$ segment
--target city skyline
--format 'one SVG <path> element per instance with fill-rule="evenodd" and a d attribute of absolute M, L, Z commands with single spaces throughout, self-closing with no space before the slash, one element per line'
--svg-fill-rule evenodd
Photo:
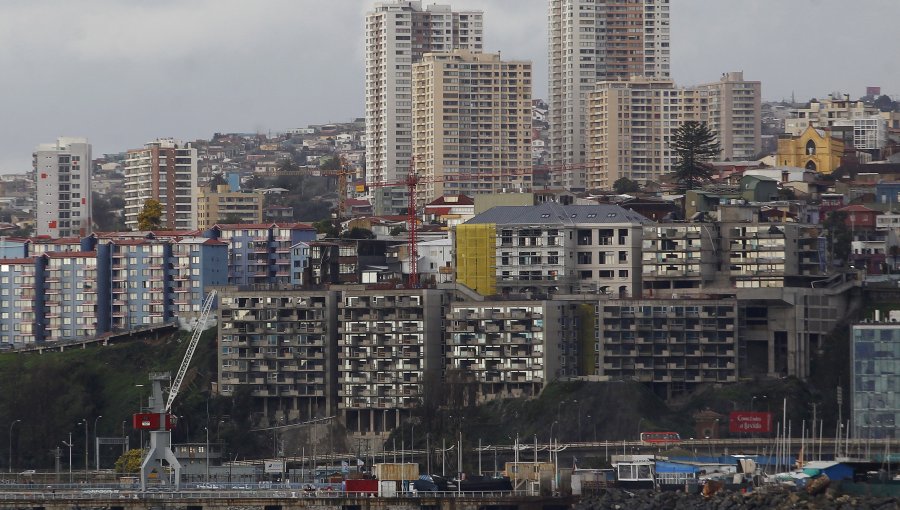
<path fill-rule="evenodd" d="M 151 8 L 128 2 L 94 0 L 89 4 L 12 2 L 0 7 L 0 64 L 8 78 L 0 85 L 7 130 L 0 144 L 0 173 L 20 173 L 31 169 L 31 154 L 38 144 L 63 136 L 87 137 L 96 154 L 124 151 L 164 135 L 188 141 L 221 132 L 281 131 L 308 124 L 347 120 L 364 115 L 364 14 L 375 6 L 375 1 L 272 0 L 249 12 L 244 3 L 200 1 L 187 4 L 164 2 Z M 867 85 L 878 85 L 887 94 L 898 91 L 899 70 L 875 66 L 863 56 L 897 45 L 900 36 L 889 29 L 891 2 L 884 0 L 853 4 L 858 19 L 867 23 L 848 24 L 834 12 L 849 3 L 837 0 L 778 3 L 771 0 L 733 4 L 678 0 L 672 2 L 672 78 L 681 86 L 715 81 L 723 72 L 744 70 L 747 79 L 761 80 L 764 99 L 823 97 L 833 90 L 859 97 Z M 547 98 L 547 1 L 542 1 L 459 0 L 448 2 L 455 9 L 483 9 L 486 52 L 501 52 L 504 59 L 526 59 L 534 62 L 534 98 Z M 833 66 L 797 66 L 819 52 L 818 47 L 826 47 L 833 61 L 842 64 L 839 74 Z M 805 27 L 814 26 L 825 42 L 797 38 L 800 19 Z"/>

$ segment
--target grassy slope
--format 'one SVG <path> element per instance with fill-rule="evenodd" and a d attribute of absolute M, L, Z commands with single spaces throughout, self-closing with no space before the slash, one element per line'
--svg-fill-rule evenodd
<path fill-rule="evenodd" d="M 139 399 L 145 403 L 150 391 L 148 373 L 155 371 L 170 371 L 174 374 L 181 362 L 188 342 L 180 340 L 184 333 L 153 340 L 133 340 L 110 346 L 26 355 L 8 354 L 0 355 L 0 412 L 0 426 L 18 419 L 22 420 L 14 429 L 15 466 L 50 468 L 52 460 L 47 451 L 67 440 L 70 431 L 75 443 L 73 458 L 83 459 L 84 425 L 79 425 L 83 418 L 88 420 L 91 437 L 96 417 L 102 415 L 98 422 L 100 436 L 122 436 L 122 421 L 127 420 L 126 433 L 130 432 L 131 415 L 137 411 Z M 192 365 L 201 375 L 193 386 L 206 391 L 211 374 L 210 365 L 215 366 L 214 330 L 204 333 Z M 73 462 L 77 468 L 82 462 Z"/>

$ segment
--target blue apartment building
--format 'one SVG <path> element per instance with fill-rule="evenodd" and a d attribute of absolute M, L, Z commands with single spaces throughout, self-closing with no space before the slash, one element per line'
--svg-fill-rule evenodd
<path fill-rule="evenodd" d="M 38 260 L 31 258 L 4 258 L 0 263 L 0 343 L 20 347 L 38 341 L 39 333 L 36 319 L 38 307 L 38 293 L 36 289 L 38 265 Z"/>
<path fill-rule="evenodd" d="M 171 243 L 149 239 L 114 239 L 100 243 L 97 251 L 100 266 L 105 277 L 108 276 L 107 296 L 108 304 L 104 298 L 104 323 L 110 331 L 126 330 L 149 325 L 166 323 L 172 321 L 172 311 L 166 306 L 167 262 L 171 252 Z"/>
<path fill-rule="evenodd" d="M 228 259 L 228 244 L 218 240 L 202 237 L 190 236 L 171 243 L 171 253 L 169 266 L 171 270 L 169 285 L 171 293 L 170 299 L 172 314 L 180 318 L 195 318 L 200 314 L 208 287 L 228 285 L 227 263 Z"/>
<path fill-rule="evenodd" d="M 293 260 L 292 247 L 301 242 L 308 242 L 316 239 L 316 230 L 310 224 L 231 224 L 215 225 L 207 233 L 209 237 L 228 243 L 228 285 L 291 284 L 293 278 L 292 273 Z"/>
<path fill-rule="evenodd" d="M 19 241 L 0 252 L 0 343 L 20 347 L 35 343 L 94 337 L 103 333 L 171 322 L 178 318 L 189 319 L 199 315 L 208 287 L 227 285 L 228 244 L 219 240 L 196 236 L 197 232 L 167 232 L 163 233 L 114 233 L 62 239 L 38 238 Z"/>
<path fill-rule="evenodd" d="M 291 247 L 291 265 L 290 269 L 291 273 L 290 282 L 291 285 L 303 285 L 306 279 L 306 271 L 309 266 L 310 245 L 304 242 L 300 242 Z"/>
<path fill-rule="evenodd" d="M 65 238 L 51 238 L 44 236 L 39 236 L 29 240 L 29 245 L 26 253 L 22 257 L 36 257 L 49 252 L 65 252 L 92 251 L 96 243 L 95 239 L 92 235 L 84 238 L 71 237 Z"/>
<path fill-rule="evenodd" d="M 42 255 L 35 274 L 44 278 L 35 283 L 41 283 L 41 292 L 36 309 L 39 326 L 38 331 L 43 332 L 40 340 L 49 342 L 64 339 L 71 339 L 92 337 L 103 331 L 98 328 L 98 298 L 100 293 L 98 287 L 97 252 L 73 251 L 75 252 L 47 252 Z"/>

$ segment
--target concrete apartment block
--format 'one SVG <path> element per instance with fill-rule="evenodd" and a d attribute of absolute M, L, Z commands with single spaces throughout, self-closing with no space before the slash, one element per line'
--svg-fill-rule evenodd
<path fill-rule="evenodd" d="M 378 433 L 395 428 L 421 400 L 432 398 L 426 390 L 440 391 L 442 366 L 442 322 L 450 296 L 446 291 L 431 289 L 376 289 L 364 286 L 347 286 L 343 289 L 339 309 L 339 407 L 350 430 L 362 433 Z"/>
<path fill-rule="evenodd" d="M 218 336 L 219 346 L 219 392 L 232 397 L 241 387 L 248 388 L 255 399 L 256 411 L 262 413 L 272 423 L 311 420 L 335 415 L 338 409 L 334 398 L 337 392 L 337 291 L 299 291 L 251 290 L 238 287 L 221 287 L 219 296 L 220 324 Z"/>

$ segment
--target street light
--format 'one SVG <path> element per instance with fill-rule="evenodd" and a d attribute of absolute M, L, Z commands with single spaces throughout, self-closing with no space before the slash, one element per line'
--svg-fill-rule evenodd
<path fill-rule="evenodd" d="M 16 419 L 10 424 L 9 431 L 9 473 L 12 473 L 13 456 L 12 447 L 12 439 L 11 439 L 13 427 L 15 424 L 21 422 L 21 419 Z"/>
<path fill-rule="evenodd" d="M 560 409 L 563 404 L 567 402 L 566 400 L 565 400 L 558 403 L 557 412 L 557 421 L 561 420 L 560 419 Z"/>
<path fill-rule="evenodd" d="M 210 461 L 209 448 L 209 430 L 208 426 L 204 428 L 206 432 L 206 445 L 205 449 L 206 457 L 206 482 L 209 483 L 209 465 Z"/>
<path fill-rule="evenodd" d="M 94 426 L 94 430 L 95 444 L 98 436 L 97 428 L 98 420 L 103 417 L 101 416 L 103 415 L 98 415 L 95 419 Z M 95 456 L 96 469 L 99 473 L 100 469 L 100 464 L 99 451 L 98 451 Z"/>
<path fill-rule="evenodd" d="M 572 402 L 577 405 L 577 430 L 576 441 L 581 443 L 581 407 L 579 402 L 576 398 Z"/>
<path fill-rule="evenodd" d="M 88 422 L 85 417 L 82 421 L 85 428 L 85 462 L 84 467 L 85 465 L 85 480 L 87 480 L 87 474 L 89 466 L 89 457 L 88 459 L 89 451 L 89 435 Z"/>
<path fill-rule="evenodd" d="M 554 421 L 551 425 L 550 431 L 549 444 L 549 451 L 550 461 L 552 464 L 553 460 L 553 428 L 558 422 L 559 421 Z"/>
<path fill-rule="evenodd" d="M 69 448 L 69 461 L 68 465 L 69 473 L 69 483 L 71 484 L 73 480 L 72 477 L 72 449 L 73 445 L 72 436 L 72 432 L 69 432 L 69 442 L 62 441 L 63 444 Z"/>

